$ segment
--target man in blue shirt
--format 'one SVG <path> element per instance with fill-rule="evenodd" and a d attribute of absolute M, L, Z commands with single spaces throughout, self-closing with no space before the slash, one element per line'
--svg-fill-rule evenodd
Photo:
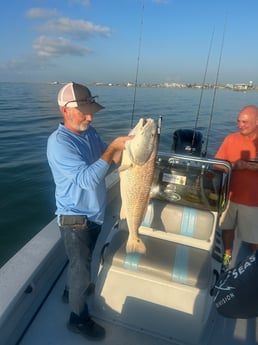
<path fill-rule="evenodd" d="M 58 128 L 49 136 L 47 148 L 47 156 L 56 187 L 55 193 L 57 210 L 58 222 L 69 261 L 68 275 L 69 299 L 71 311 L 68 328 L 73 331 L 92 339 L 102 339 L 105 335 L 105 329 L 91 319 L 86 301 L 87 288 L 91 285 L 90 269 L 92 253 L 103 223 L 106 204 L 106 197 L 105 176 L 112 162 L 118 163 L 126 141 L 133 137 L 118 137 L 108 146 L 102 141 L 97 132 L 91 125 L 93 114 L 102 109 L 101 105 L 96 102 L 90 91 L 86 86 L 75 83 L 68 83 L 59 91 L 58 98 L 59 107 L 64 119 L 64 123 L 60 123 Z"/>

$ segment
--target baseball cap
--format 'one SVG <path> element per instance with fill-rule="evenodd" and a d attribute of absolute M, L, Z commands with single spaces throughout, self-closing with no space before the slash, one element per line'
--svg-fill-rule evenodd
<path fill-rule="evenodd" d="M 92 114 L 104 108 L 104 107 L 96 102 L 95 99 L 98 96 L 92 96 L 90 90 L 86 86 L 72 82 L 67 84 L 59 91 L 58 96 L 58 102 L 59 106 L 64 106 L 74 108 L 78 108 L 82 113 L 87 114 Z"/>

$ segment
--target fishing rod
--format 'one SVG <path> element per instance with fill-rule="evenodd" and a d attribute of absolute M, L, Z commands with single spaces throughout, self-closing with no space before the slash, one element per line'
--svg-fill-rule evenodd
<path fill-rule="evenodd" d="M 141 19 L 140 26 L 139 42 L 138 47 L 137 64 L 136 73 L 134 87 L 134 91 L 133 106 L 131 118 L 131 128 L 133 128 L 134 116 L 135 107 L 136 99 L 136 92 L 138 84 L 139 65 L 140 61 L 141 50 L 142 42 L 143 23 L 144 13 L 144 2 L 143 0 L 142 5 Z M 162 122 L 162 115 L 159 115 L 158 119 L 157 128 L 157 140 L 158 144 L 157 145 L 159 146 L 161 132 Z"/>
<path fill-rule="evenodd" d="M 206 81 L 207 72 L 210 58 L 212 45 L 213 45 L 213 41 L 215 29 L 214 27 L 212 34 L 208 51 L 208 54 L 205 69 L 204 75 L 202 83 L 201 93 L 197 111 L 197 113 L 195 121 L 194 129 L 191 146 L 191 152 L 193 150 L 196 134 L 197 126 L 199 119 L 200 111 L 202 100 L 204 90 Z"/>
<path fill-rule="evenodd" d="M 133 128 L 134 115 L 136 99 L 136 91 L 138 83 L 139 64 L 140 60 L 141 49 L 142 41 L 142 34 L 143 22 L 144 6 L 144 2 L 143 0 L 142 7 L 141 20 L 140 27 L 140 31 L 138 49 L 137 64 L 135 80 L 134 89 L 133 107 L 132 111 L 131 120 L 131 128 Z"/>
<path fill-rule="evenodd" d="M 214 88 L 214 92 L 213 97 L 209 124 L 207 134 L 206 144 L 204 154 L 205 156 L 207 153 L 207 151 L 209 139 L 211 128 L 211 126 L 213 115 L 215 101 L 217 90 L 218 81 L 221 64 L 222 56 L 224 45 L 225 35 L 226 31 L 226 27 L 227 17 L 225 20 L 223 32 L 222 41 L 221 46 L 219 59 L 217 72 L 216 76 L 216 80 Z"/>

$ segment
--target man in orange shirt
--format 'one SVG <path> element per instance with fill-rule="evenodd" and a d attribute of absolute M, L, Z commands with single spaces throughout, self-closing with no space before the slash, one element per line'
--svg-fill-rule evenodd
<path fill-rule="evenodd" d="M 222 237 L 224 246 L 223 265 L 223 269 L 226 270 L 231 262 L 234 238 L 236 229 L 238 237 L 243 241 L 249 243 L 252 251 L 255 251 L 258 247 L 258 108 L 252 105 L 248 105 L 241 110 L 237 120 L 239 131 L 229 135 L 225 138 L 216 155 L 215 158 L 229 161 L 232 165 L 232 174 L 230 183 L 229 198 L 229 203 L 227 208 L 222 215 L 220 221 L 220 226 L 222 230 Z"/>

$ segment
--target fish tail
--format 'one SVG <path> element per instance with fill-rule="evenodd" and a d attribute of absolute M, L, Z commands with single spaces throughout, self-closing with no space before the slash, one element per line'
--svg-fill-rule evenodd
<path fill-rule="evenodd" d="M 142 240 L 139 238 L 133 238 L 129 236 L 126 246 L 126 252 L 129 253 L 135 253 L 145 254 L 146 252 L 146 247 Z"/>

